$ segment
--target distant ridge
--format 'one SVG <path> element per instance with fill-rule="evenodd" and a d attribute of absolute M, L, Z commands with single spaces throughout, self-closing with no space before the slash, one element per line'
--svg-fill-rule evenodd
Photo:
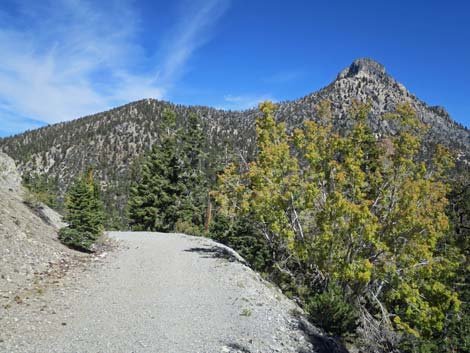
<path fill-rule="evenodd" d="M 14 158 L 22 172 L 34 172 L 45 173 L 57 179 L 62 193 L 75 175 L 91 164 L 95 166 L 95 170 L 102 183 L 109 204 L 119 204 L 121 213 L 126 200 L 127 189 L 133 161 L 145 152 L 159 137 L 158 122 L 165 108 L 173 109 L 176 113 L 179 124 L 183 124 L 189 113 L 198 113 L 206 126 L 209 154 L 223 162 L 228 148 L 246 157 L 254 152 L 254 121 L 260 113 L 257 109 L 242 111 L 225 111 L 203 106 L 185 106 L 152 99 L 143 99 L 111 110 L 75 120 L 41 128 L 8 138 L 0 139 L 0 149 Z M 353 101 L 370 102 L 372 107 L 369 117 L 370 125 L 377 134 L 394 134 L 400 127 L 382 118 L 383 113 L 393 111 L 398 103 L 409 102 L 417 112 L 417 117 L 430 127 L 425 140 L 427 147 L 439 142 L 452 148 L 462 161 L 470 161 L 470 131 L 451 118 L 444 108 L 430 106 L 420 100 L 387 73 L 383 65 L 369 58 L 360 58 L 340 72 L 332 83 L 320 90 L 296 100 L 279 103 L 276 115 L 277 119 L 286 121 L 289 127 L 299 126 L 305 119 L 316 119 L 315 106 L 322 100 L 328 99 L 332 103 L 335 127 L 340 130 L 349 129 L 350 123 L 347 118 L 347 113 Z"/>

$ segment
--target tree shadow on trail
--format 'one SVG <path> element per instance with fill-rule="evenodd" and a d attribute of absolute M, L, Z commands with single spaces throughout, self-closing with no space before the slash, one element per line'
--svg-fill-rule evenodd
<path fill-rule="evenodd" d="M 308 342 L 312 344 L 314 350 L 312 351 L 302 349 L 297 353 L 350 353 L 341 343 L 337 338 L 325 335 L 308 321 L 301 313 L 295 312 L 293 314 L 296 320 L 296 324 L 299 330 L 303 333 L 305 338 Z"/>
<path fill-rule="evenodd" d="M 230 343 L 225 346 L 228 348 L 229 348 L 229 353 L 252 353 L 249 349 L 240 344 L 236 343 Z"/>
<path fill-rule="evenodd" d="M 302 348 L 295 353 L 348 353 L 350 352 L 340 343 L 338 339 L 321 334 L 316 328 L 306 321 L 306 319 L 301 317 L 301 315 L 294 315 L 296 319 L 297 328 L 303 333 L 306 340 L 308 342 L 312 345 L 312 349 Z M 226 345 L 229 353 L 253 353 L 250 349 L 238 343 L 231 343 Z M 295 352 L 289 350 L 289 352 Z"/>
<path fill-rule="evenodd" d="M 227 260 L 231 262 L 239 262 L 245 264 L 244 260 L 238 257 L 232 252 L 224 247 L 218 246 L 214 246 L 210 247 L 195 247 L 183 250 L 186 252 L 191 252 L 200 254 L 204 258 L 214 258 L 223 259 Z"/>

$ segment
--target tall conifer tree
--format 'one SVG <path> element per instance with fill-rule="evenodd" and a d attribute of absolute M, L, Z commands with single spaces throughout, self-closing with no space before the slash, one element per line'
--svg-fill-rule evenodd
<path fill-rule="evenodd" d="M 71 186 L 68 191 L 66 197 L 66 215 L 64 219 L 69 225 L 59 231 L 59 240 L 69 246 L 81 250 L 90 250 L 92 245 L 103 232 L 104 214 L 103 204 L 100 198 L 99 188 L 94 179 L 93 174 L 93 170 L 89 169 L 86 175 L 78 177 Z"/>
<path fill-rule="evenodd" d="M 189 116 L 185 129 L 177 129 L 175 113 L 170 110 L 165 110 L 162 119 L 160 141 L 153 145 L 150 152 L 142 163 L 139 180 L 132 185 L 128 208 L 131 229 L 137 230 L 162 231 L 166 232 L 177 230 L 177 224 L 183 224 L 202 228 L 206 202 L 207 184 L 204 172 L 204 136 L 200 119 L 195 115 Z"/>
<path fill-rule="evenodd" d="M 176 121 L 174 112 L 168 110 L 164 112 L 161 127 L 162 131 L 160 141 L 154 144 L 141 166 L 140 179 L 132 185 L 128 206 L 130 225 L 133 230 L 162 231 L 168 231 L 172 230 L 176 221 L 174 211 L 176 195 L 180 192 L 181 186 L 178 182 L 178 177 L 179 163 L 177 155 L 176 126 Z"/>
<path fill-rule="evenodd" d="M 204 222 L 204 216 L 207 205 L 208 184 L 205 172 L 207 155 L 204 149 L 205 145 L 205 136 L 200 118 L 195 114 L 190 114 L 188 120 L 186 129 L 181 133 L 182 149 L 181 158 L 183 167 L 180 179 L 185 186 L 184 192 L 181 196 L 181 206 L 178 212 L 180 221 L 188 222 L 198 226 L 202 226 Z"/>

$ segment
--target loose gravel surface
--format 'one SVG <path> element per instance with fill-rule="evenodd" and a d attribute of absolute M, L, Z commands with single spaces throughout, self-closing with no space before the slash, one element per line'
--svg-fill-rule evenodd
<path fill-rule="evenodd" d="M 162 352 L 167 353 L 254 352 L 314 352 L 312 336 L 318 334 L 313 327 L 305 328 L 303 320 L 298 318 L 299 308 L 275 288 L 246 266 L 238 255 L 229 249 L 208 239 L 175 234 L 112 232 L 108 234 L 119 241 L 119 248 L 109 254 L 102 254 L 89 264 L 73 271 L 64 279 L 54 282 L 42 292 L 23 299 L 0 312 L 0 352 L 75 353 L 131 353 Z"/>

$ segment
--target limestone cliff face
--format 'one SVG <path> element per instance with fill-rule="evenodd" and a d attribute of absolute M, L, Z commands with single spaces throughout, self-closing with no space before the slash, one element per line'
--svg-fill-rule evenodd
<path fill-rule="evenodd" d="M 0 152 L 0 189 L 4 191 L 7 190 L 12 192 L 21 193 L 21 178 L 19 173 L 16 167 L 14 160 L 5 154 Z"/>
<path fill-rule="evenodd" d="M 63 193 L 76 174 L 83 171 L 87 165 L 93 165 L 102 185 L 108 205 L 118 205 L 121 212 L 126 201 L 128 182 L 132 173 L 132 162 L 146 151 L 159 137 L 159 121 L 165 109 L 170 108 L 176 112 L 178 124 L 182 125 L 190 113 L 197 113 L 203 120 L 208 139 L 207 148 L 211 158 L 223 162 L 227 159 L 228 151 L 235 151 L 235 155 L 249 156 L 253 154 L 255 140 L 254 121 L 261 113 L 256 109 L 241 112 L 220 110 L 199 106 L 183 106 L 150 99 L 145 99 L 105 112 L 66 123 L 62 123 L 32 131 L 10 138 L 0 140 L 0 149 L 14 158 L 22 172 L 32 171 L 46 174 L 57 179 Z M 279 103 L 276 115 L 277 120 L 285 120 L 290 128 L 298 126 L 306 119 L 317 119 L 314 108 L 322 99 L 332 101 L 335 125 L 338 130 L 347 130 L 351 123 L 348 119 L 348 111 L 353 101 L 370 102 L 372 106 L 368 121 L 377 134 L 393 134 L 400 126 L 383 118 L 383 114 L 394 110 L 398 103 L 409 102 L 417 112 L 418 118 L 430 127 L 424 142 L 429 147 L 436 143 L 441 143 L 454 149 L 462 161 L 470 161 L 470 132 L 466 128 L 452 120 L 443 107 L 432 107 L 421 101 L 387 73 L 383 65 L 370 59 L 358 59 L 338 74 L 335 80 L 325 88 L 297 100 Z"/>

